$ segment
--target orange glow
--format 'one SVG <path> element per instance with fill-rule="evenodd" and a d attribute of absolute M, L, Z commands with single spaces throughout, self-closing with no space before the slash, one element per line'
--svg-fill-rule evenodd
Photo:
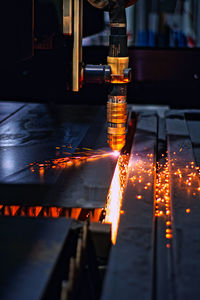
<path fill-rule="evenodd" d="M 173 235 L 171 234 L 166 234 L 166 238 L 168 239 L 172 239 Z"/>
<path fill-rule="evenodd" d="M 174 152 L 173 158 L 168 161 L 166 154 L 162 154 L 162 163 L 158 162 L 154 166 L 153 159 L 153 154 L 146 154 L 147 160 L 139 160 L 139 153 L 135 153 L 136 159 L 133 166 L 131 164 L 130 168 L 134 175 L 130 179 L 134 187 L 137 187 L 136 199 L 145 199 L 145 195 L 152 187 L 149 176 L 151 176 L 155 170 L 157 171 L 155 187 L 155 217 L 163 219 L 166 228 L 165 232 L 165 236 L 167 240 L 166 245 L 170 245 L 173 235 L 172 226 L 172 217 L 170 193 L 170 175 L 169 168 L 172 172 L 171 175 L 176 179 L 179 187 L 183 190 L 192 195 L 192 200 L 198 199 L 200 190 L 198 179 L 198 175 L 200 175 L 200 168 L 195 166 L 195 162 L 189 162 L 185 163 L 184 167 L 177 164 L 176 152 Z M 72 154 L 68 152 L 66 146 L 56 147 L 60 154 L 65 155 L 65 157 L 57 158 L 40 163 L 34 163 L 30 164 L 30 172 L 37 172 L 43 182 L 46 169 L 60 169 L 74 167 L 78 167 L 84 163 L 93 161 L 110 156 L 114 156 L 118 157 L 118 161 L 109 190 L 105 210 L 105 216 L 104 223 L 112 223 L 112 243 L 116 243 L 120 215 L 125 213 L 122 209 L 123 193 L 126 185 L 129 155 L 119 155 L 119 152 L 108 152 L 101 150 L 94 150 L 87 148 L 78 149 Z M 43 207 L 39 206 L 35 207 L 6 206 L 0 205 L 0 215 L 19 216 L 26 216 L 37 217 L 39 216 L 56 218 L 61 217 L 72 217 L 78 220 L 82 211 L 80 208 L 76 209 L 72 208 L 71 209 L 54 207 Z M 100 221 L 101 210 L 94 212 L 88 211 L 85 217 L 91 220 Z M 191 212 L 188 204 L 184 209 L 187 214 Z M 182 147 L 177 152 L 183 152 Z M 70 145 L 69 149 L 73 148 Z"/>
<path fill-rule="evenodd" d="M 171 221 L 171 206 L 170 193 L 169 172 L 169 165 L 168 158 L 163 155 L 162 156 L 165 161 L 166 162 L 162 163 L 157 162 L 157 170 L 156 183 L 155 204 L 155 217 L 161 217 L 164 219 L 166 228 L 166 234 L 165 236 L 167 240 L 172 239 L 173 235 L 171 227 L 172 222 Z M 167 243 L 166 245 L 167 249 L 171 247 L 170 243 Z M 179 175 L 179 171 L 178 169 L 177 175 Z"/>
<path fill-rule="evenodd" d="M 130 80 L 123 77 L 125 76 L 122 75 L 111 75 L 111 83 L 114 84 L 124 83 L 128 83 Z"/>
<path fill-rule="evenodd" d="M 66 146 L 61 146 L 63 147 L 56 147 L 56 150 L 61 149 L 63 155 L 64 153 L 65 157 L 57 158 L 40 163 L 35 162 L 30 164 L 30 171 L 33 172 L 38 171 L 40 177 L 41 183 L 42 181 L 43 183 L 45 170 L 50 169 L 60 169 L 69 168 L 73 166 L 78 167 L 84 163 L 89 162 L 90 162 L 111 156 L 116 156 L 116 157 L 120 154 L 117 152 L 109 152 L 101 150 L 94 150 L 87 148 L 83 148 L 81 149 L 77 148 L 73 155 L 72 153 L 66 152 Z M 70 145 L 68 148 L 71 149 Z"/>
<path fill-rule="evenodd" d="M 11 214 L 13 216 L 15 216 L 20 207 L 21 206 L 10 206 Z"/>
<path fill-rule="evenodd" d="M 120 155 L 119 157 L 110 187 L 107 199 L 107 201 L 105 209 L 106 214 L 105 217 L 104 222 L 112 225 L 112 230 L 111 239 L 113 244 L 117 243 L 116 242 L 117 235 L 120 216 L 122 203 L 123 193 L 126 183 L 127 172 L 129 156 L 127 155 Z"/>
<path fill-rule="evenodd" d="M 104 213 L 104 209 L 92 209 L 72 208 L 54 207 L 32 206 L 29 207 L 12 205 L 14 206 L 4 205 L 0 205 L 0 215 L 13 216 L 43 217 L 59 218 L 60 217 L 69 217 L 83 221 L 90 218 L 91 222 L 93 221 L 98 222 L 102 219 Z M 83 148 L 81 149 L 77 148 L 74 154 L 67 152 L 67 148 L 64 144 L 62 147 L 56 147 L 56 150 L 60 150 L 60 153 L 65 155 L 65 157 L 57 158 L 39 163 L 35 162 L 30 164 L 30 172 L 36 172 L 39 174 L 41 182 L 43 182 L 46 170 L 51 169 L 56 169 L 73 167 L 78 167 L 82 164 L 88 162 L 92 162 L 104 158 L 111 156 L 119 156 L 119 153 L 109 152 L 102 150 L 94 150 L 87 148 Z M 120 196 L 124 188 L 125 182 L 126 172 L 127 172 L 126 168 L 129 159 L 128 155 L 123 155 L 125 156 L 120 156 L 118 160 L 119 173 L 118 175 L 120 179 Z M 123 214 L 123 211 L 119 210 L 119 214 Z M 115 225 L 113 221 L 113 228 L 115 228 Z M 73 149 L 70 145 L 68 148 Z"/>
<path fill-rule="evenodd" d="M 193 195 L 192 199 L 197 200 L 198 198 L 197 191 L 200 191 L 199 181 L 198 176 L 200 174 L 199 170 L 200 168 L 195 166 L 195 162 L 193 161 L 189 162 L 185 159 L 185 165 L 183 165 L 184 161 L 184 157 L 176 157 L 177 153 L 173 151 L 173 158 L 168 162 L 167 158 L 165 158 L 166 161 L 163 169 L 158 162 L 158 172 L 157 179 L 156 188 L 160 190 L 159 196 L 164 199 L 163 208 L 158 199 L 158 194 L 156 190 L 155 203 L 156 201 L 156 209 L 155 213 L 156 217 L 159 217 L 158 211 L 162 209 L 164 213 L 163 215 L 165 219 L 166 229 L 166 239 L 172 239 L 173 235 L 172 229 L 171 212 L 171 208 L 169 178 L 169 163 L 171 166 L 171 175 L 173 179 L 173 183 L 178 186 L 182 193 L 186 193 L 189 195 Z M 191 214 L 191 209 L 185 206 L 185 211 L 187 214 Z M 180 148 L 178 152 L 182 152 L 184 148 Z M 170 248 L 170 244 L 168 242 L 166 248 Z M 181 168 L 179 163 L 181 160 Z M 179 167 L 177 167 L 177 162 Z"/>
<path fill-rule="evenodd" d="M 46 217 L 57 218 L 64 217 L 71 218 L 84 221 L 90 217 L 90 220 L 95 222 L 99 222 L 101 216 L 102 210 L 103 209 L 94 209 L 88 210 L 90 209 L 74 208 L 52 207 L 32 206 L 28 207 L 18 206 L 0 205 L 0 216 L 17 216 L 38 217 Z M 84 216 L 80 218 L 81 212 Z"/>
<path fill-rule="evenodd" d="M 41 206 L 37 206 L 36 208 L 35 206 L 35 216 L 37 217 L 42 210 L 42 207 Z"/>
<path fill-rule="evenodd" d="M 200 191 L 199 180 L 198 175 L 200 175 L 199 169 L 200 168 L 195 166 L 195 162 L 193 161 L 189 162 L 189 163 L 185 161 L 185 166 L 176 170 L 176 164 L 174 164 L 174 166 L 175 172 L 173 169 L 173 175 L 179 177 L 179 187 L 182 191 L 183 192 L 185 191 L 188 195 L 188 193 L 192 195 L 193 195 L 193 200 L 197 200 L 198 198 L 197 190 L 198 192 Z M 186 206 L 185 210 L 188 215 L 191 211 L 190 208 L 187 208 Z M 183 159 L 181 162 L 182 162 L 183 165 Z"/>
<path fill-rule="evenodd" d="M 44 180 L 44 176 L 45 170 L 43 165 L 39 165 L 40 169 L 39 167 L 40 182 L 43 182 Z"/>
<path fill-rule="evenodd" d="M 118 157 L 120 153 L 118 153 L 120 152 L 116 150 L 113 152 L 113 156 Z"/>
<path fill-rule="evenodd" d="M 121 200 L 122 202 L 122 191 L 120 185 L 120 176 L 119 165 L 117 164 L 114 174 L 109 193 L 107 206 L 106 207 L 106 213 L 105 222 L 107 223 L 111 223 L 112 225 L 112 237 L 111 237 L 113 244 L 115 244 L 117 235 L 119 221 L 121 205 L 122 205 Z"/>

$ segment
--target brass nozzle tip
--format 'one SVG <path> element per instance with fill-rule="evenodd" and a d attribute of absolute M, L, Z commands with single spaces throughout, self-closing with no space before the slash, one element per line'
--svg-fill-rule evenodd
<path fill-rule="evenodd" d="M 121 151 L 124 146 L 125 146 L 126 140 L 126 130 L 127 110 L 127 105 L 125 100 L 124 97 L 118 96 L 117 95 L 114 99 L 110 99 L 107 104 L 107 120 L 108 124 L 107 131 L 107 142 L 110 147 L 113 151 Z"/>
<path fill-rule="evenodd" d="M 107 142 L 110 147 L 113 151 L 117 151 L 120 152 L 125 145 L 126 141 L 126 136 L 125 134 L 121 135 L 116 135 L 112 134 L 112 135 L 108 133 L 107 138 Z"/>

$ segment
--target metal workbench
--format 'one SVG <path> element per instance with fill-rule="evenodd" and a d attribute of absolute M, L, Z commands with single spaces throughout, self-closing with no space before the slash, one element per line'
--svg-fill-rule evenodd
<path fill-rule="evenodd" d="M 101 300 L 120 299 L 126 300 L 131 298 L 148 300 L 153 299 L 167 299 L 178 300 L 199 299 L 200 265 L 200 200 L 199 196 L 200 140 L 200 110 L 172 110 L 167 107 L 138 107 L 130 106 L 129 110 L 134 112 L 137 116 L 136 126 L 133 141 L 130 146 L 130 156 L 126 187 L 124 191 L 117 241 L 110 254 Z M 31 163 L 42 164 L 53 159 L 58 159 L 66 156 L 65 150 L 73 156 L 77 148 L 89 148 L 106 153 L 110 151 L 106 144 L 106 113 L 104 107 L 80 106 L 49 106 L 41 104 L 5 103 L 1 102 L 0 107 L 0 176 L 1 210 L 6 206 L 37 206 L 94 209 L 103 209 L 117 160 L 114 156 L 109 156 L 90 162 L 68 168 L 46 168 L 41 181 L 39 171 L 31 172 Z M 168 185 L 166 197 L 169 201 L 162 204 L 169 208 L 163 215 L 162 206 L 157 200 L 159 172 L 166 168 L 165 180 Z M 133 183 L 141 175 L 141 183 Z M 166 227 L 166 222 L 170 222 L 170 226 Z"/>

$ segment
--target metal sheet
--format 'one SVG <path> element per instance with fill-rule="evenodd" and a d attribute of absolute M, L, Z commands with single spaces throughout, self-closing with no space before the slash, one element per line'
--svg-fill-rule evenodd
<path fill-rule="evenodd" d="M 187 111 L 185 112 L 185 116 L 189 133 L 190 135 L 193 148 L 194 154 L 196 161 L 197 165 L 200 166 L 200 110 L 195 110 L 197 111 Z"/>
<path fill-rule="evenodd" d="M 45 200 L 45 203 L 50 206 L 55 205 L 66 207 L 96 208 L 104 208 L 105 203 L 113 174 L 117 159 L 117 158 L 112 156 L 105 157 L 89 162 L 71 170 L 63 170 L 58 183 L 56 187 L 50 190 Z M 95 120 L 95 123 L 90 129 L 80 145 L 82 147 L 88 147 L 94 149 L 103 150 L 104 152 L 111 153 L 111 151 L 106 142 L 106 123 L 105 116 L 106 118 L 105 110 L 102 109 Z"/>
<path fill-rule="evenodd" d="M 157 132 L 157 117 L 152 113 L 141 114 L 137 124 L 134 143 L 131 153 L 129 165 L 129 169 L 127 186 L 124 197 L 122 208 L 125 212 L 121 216 L 118 235 L 116 244 L 113 248 L 110 257 L 105 283 L 101 300 L 114 299 L 127 300 L 131 298 L 136 299 L 152 299 L 153 285 L 152 287 L 153 277 L 153 253 L 154 231 L 153 227 L 154 211 L 153 205 L 154 199 L 153 195 L 155 174 L 154 168 Z M 133 184 L 134 175 L 138 179 L 142 174 L 142 183 L 138 183 Z M 150 183 L 149 189 L 144 190 L 144 184 Z"/>
<path fill-rule="evenodd" d="M 107 145 L 106 138 L 106 113 L 104 107 L 75 107 L 71 106 L 61 107 L 55 112 L 57 122 L 55 126 L 45 106 L 33 104 L 22 112 L 12 121 L 21 133 L 21 128 L 19 124 L 23 124 L 25 116 L 28 120 L 32 110 L 33 117 L 30 122 L 35 126 L 28 126 L 33 129 L 28 130 L 29 139 L 24 145 L 22 140 L 17 142 L 17 145 L 0 149 L 1 153 L 2 167 L 1 172 L 11 174 L 3 178 L 0 186 L 1 196 L 1 204 L 10 205 L 34 206 L 36 205 L 70 207 L 97 208 L 104 207 L 106 199 L 116 162 L 116 158 L 111 156 L 101 158 L 101 159 L 81 164 L 79 167 L 75 166 L 68 168 L 45 168 L 42 183 L 39 172 L 31 172 L 28 164 L 37 160 L 42 163 L 47 159 L 57 158 L 67 156 L 61 151 L 56 157 L 56 146 L 66 145 L 70 145 L 67 151 L 73 153 L 78 145 L 81 148 L 88 147 L 111 155 L 111 151 Z M 37 125 L 38 114 L 48 120 L 46 127 L 51 133 L 49 138 L 46 138 L 45 129 L 46 122 L 42 121 Z M 42 134 L 43 138 L 33 138 L 38 135 Z M 8 127 L 11 126 L 10 121 L 6 123 Z M 7 167 L 10 162 L 11 170 Z"/>
<path fill-rule="evenodd" d="M 4 122 L 5 120 L 9 118 L 19 110 L 23 108 L 24 104 L 22 103 L 8 102 L 4 101 L 6 102 L 1 101 L 0 104 L 0 123 Z"/>
<path fill-rule="evenodd" d="M 174 299 L 174 285 L 172 271 L 173 273 L 173 264 L 172 257 L 170 249 L 166 246 L 168 242 L 166 238 L 166 216 L 165 203 L 159 204 L 159 202 L 155 204 L 159 205 L 158 206 L 157 210 L 162 211 L 163 215 L 161 216 L 155 214 L 155 247 L 154 258 L 155 278 L 154 282 L 155 292 L 155 299 L 159 299 L 166 300 Z M 158 139 L 157 143 L 156 176 L 157 176 L 156 181 L 155 201 L 157 200 L 157 196 L 161 197 L 163 202 L 166 191 L 169 192 L 169 188 L 165 190 L 164 186 L 168 175 L 164 171 L 167 165 L 168 168 L 167 159 L 167 151 L 166 128 L 165 115 L 158 117 Z M 161 186 L 159 188 L 159 181 L 161 180 L 160 184 Z M 161 190 L 164 189 L 164 192 Z"/>
<path fill-rule="evenodd" d="M 62 147 L 63 145 L 66 147 L 70 146 L 69 152 L 73 153 L 78 146 L 85 135 L 99 108 L 95 107 L 81 106 L 50 106 L 39 104 L 28 104 L 0 125 L 0 134 L 1 138 L 0 143 L 0 183 L 19 183 L 40 183 L 40 178 L 30 172 L 28 167 L 31 162 L 43 162 L 46 160 L 61 157 L 64 155 L 62 151 L 59 152 L 56 148 L 58 146 Z M 47 184 L 54 182 L 57 177 L 54 170 L 53 176 L 48 176 Z"/>
<path fill-rule="evenodd" d="M 171 197 L 173 218 L 174 222 L 173 227 L 173 232 L 172 249 L 174 260 L 175 277 L 176 297 L 177 300 L 195 299 L 199 299 L 200 265 L 200 253 L 199 249 L 200 241 L 200 219 L 199 217 L 200 213 L 199 190 L 198 192 L 199 182 L 198 171 L 196 167 L 191 140 L 183 113 L 178 113 L 172 112 L 167 115 L 166 123 L 167 127 L 168 151 L 170 166 Z M 181 177 L 177 176 L 179 169 L 181 173 Z"/>
<path fill-rule="evenodd" d="M 55 268 L 60 258 L 61 253 L 68 237 L 72 221 L 64 219 L 33 219 L 14 217 L 16 218 L 4 217 L 0 217 L 0 226 L 4 229 L 0 231 L 0 238 L 1 242 L 0 253 L 1 261 L 0 284 L 0 296 L 1 300 L 8 300 L 12 299 L 19 300 L 25 299 L 36 300 L 42 299 L 49 282 L 54 273 Z M 67 249 L 65 253 L 67 258 Z"/>

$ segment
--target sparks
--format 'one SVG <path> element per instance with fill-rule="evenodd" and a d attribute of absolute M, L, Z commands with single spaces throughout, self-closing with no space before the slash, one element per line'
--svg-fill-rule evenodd
<path fill-rule="evenodd" d="M 35 162 L 30 164 L 29 167 L 30 167 L 30 171 L 33 172 L 37 171 L 39 172 L 41 181 L 45 180 L 44 179 L 44 176 L 45 170 L 50 169 L 63 169 L 68 168 L 73 166 L 78 167 L 84 163 L 93 161 L 108 157 L 113 155 L 113 152 L 109 152 L 101 150 L 95 150 L 97 151 L 87 148 L 82 148 L 82 151 L 78 148 L 77 148 L 74 154 L 65 151 L 63 154 L 66 155 L 65 157 L 57 158 L 40 163 Z M 60 147 L 55 147 L 58 148 Z"/>
<path fill-rule="evenodd" d="M 155 192 L 155 218 L 164 218 L 166 227 L 166 239 L 169 241 L 173 237 L 171 215 L 170 184 L 170 176 L 169 167 L 171 163 L 172 172 L 171 175 L 175 176 L 180 187 L 184 188 L 187 192 L 192 194 L 194 199 L 196 199 L 200 191 L 197 178 L 200 173 L 200 168 L 195 166 L 195 161 L 185 163 L 185 166 L 177 167 L 177 158 L 174 157 L 177 153 L 173 152 L 173 159 L 168 159 L 163 153 L 162 158 L 162 163 L 158 162 L 154 166 L 153 159 L 153 154 L 147 154 L 147 163 L 141 162 L 138 158 L 138 152 L 136 155 L 136 161 L 134 166 L 130 166 L 132 171 L 137 170 L 136 174 L 130 178 L 130 180 L 134 186 L 139 186 L 138 195 L 135 197 L 139 200 L 145 198 L 145 194 L 152 184 L 149 180 L 148 176 L 151 176 L 153 171 L 157 170 L 157 174 Z M 129 155 L 121 155 L 118 151 L 110 152 L 99 150 L 94 150 L 87 148 L 78 149 L 77 148 L 73 155 L 65 150 L 61 153 L 67 156 L 61 158 L 57 158 L 40 163 L 34 163 L 30 164 L 30 171 L 33 172 L 37 171 L 40 176 L 41 181 L 44 181 L 44 176 L 46 169 L 68 168 L 72 166 L 78 167 L 86 162 L 90 162 L 107 157 L 119 157 L 110 187 L 105 208 L 105 216 L 104 223 L 112 223 L 112 241 L 115 245 L 117 236 L 120 217 L 125 212 L 120 208 L 122 207 L 123 193 L 126 185 Z M 19 213 L 24 214 L 25 210 L 17 208 L 11 208 L 6 206 L 5 210 L 5 214 L 9 215 L 14 215 Z M 54 217 L 60 215 L 60 210 L 52 208 L 48 213 Z M 43 213 L 42 207 L 35 209 L 34 207 L 32 214 L 37 216 L 39 214 Z M 186 207 L 185 210 L 187 214 L 190 214 L 190 209 Z M 184 151 L 180 147 L 179 152 Z M 60 149 L 67 146 L 57 147 Z M 44 209 L 44 216 L 46 212 Z"/>
<path fill-rule="evenodd" d="M 113 156 L 118 157 L 120 153 L 116 150 L 113 152 Z"/>
<path fill-rule="evenodd" d="M 116 242 L 117 235 L 119 223 L 120 215 L 122 211 L 121 208 L 122 206 L 123 192 L 125 188 L 126 184 L 127 172 L 129 156 L 125 155 L 120 155 L 119 157 L 110 187 L 108 195 L 105 209 L 106 213 L 104 222 L 112 225 L 112 229 L 111 238 L 113 244 L 117 243 Z"/>
<path fill-rule="evenodd" d="M 158 218 L 162 218 L 165 220 L 166 232 L 165 237 L 168 242 L 166 243 L 166 247 L 170 249 L 171 245 L 169 242 L 173 237 L 173 234 L 171 224 L 171 205 L 170 194 L 169 173 L 169 162 L 166 156 L 162 155 L 164 162 L 164 163 L 157 162 L 157 170 L 156 183 L 155 204 L 155 217 Z M 178 176 L 180 175 L 180 171 L 178 168 L 177 174 Z"/>

